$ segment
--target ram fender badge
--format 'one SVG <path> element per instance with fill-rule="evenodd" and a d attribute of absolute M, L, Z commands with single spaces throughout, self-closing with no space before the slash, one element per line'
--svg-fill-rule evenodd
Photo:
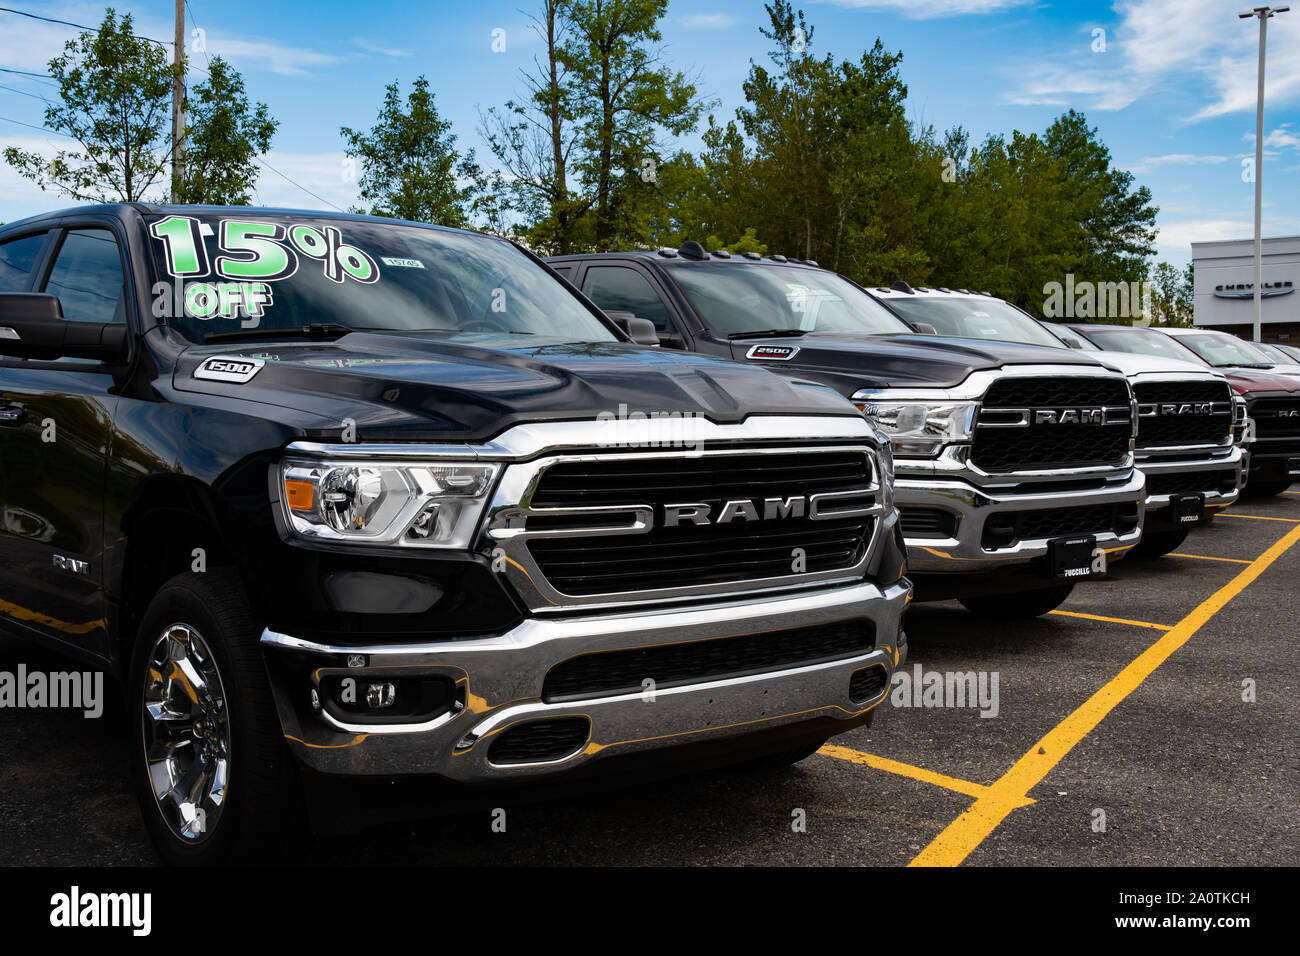
<path fill-rule="evenodd" d="M 243 384 L 251 380 L 265 365 L 264 360 L 237 356 L 212 356 L 202 362 L 193 374 L 193 378 Z"/>
<path fill-rule="evenodd" d="M 788 360 L 792 359 L 799 350 L 799 346 L 755 345 L 749 349 L 746 355 L 747 359 Z"/>

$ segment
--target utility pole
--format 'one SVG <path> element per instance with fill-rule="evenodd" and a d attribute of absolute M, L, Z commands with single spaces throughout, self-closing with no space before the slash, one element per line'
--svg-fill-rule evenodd
<path fill-rule="evenodd" d="M 183 174 L 182 144 L 185 128 L 184 105 L 185 29 L 184 0 L 175 0 L 175 11 L 174 56 L 175 74 L 173 80 L 172 162 L 171 203 L 177 203 Z"/>
<path fill-rule="evenodd" d="M 1289 11 L 1288 5 L 1275 8 L 1259 6 L 1248 12 L 1240 13 L 1238 18 L 1245 19 L 1255 17 L 1259 19 L 1258 85 L 1257 92 L 1256 150 L 1254 174 L 1255 185 L 1254 206 L 1254 279 L 1253 289 L 1254 315 L 1252 341 L 1262 341 L 1262 168 L 1263 158 L 1266 35 L 1268 19 L 1277 14 Z"/>

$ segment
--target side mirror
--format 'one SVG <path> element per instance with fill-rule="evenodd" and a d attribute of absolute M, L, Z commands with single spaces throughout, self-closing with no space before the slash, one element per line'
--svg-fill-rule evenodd
<path fill-rule="evenodd" d="M 1076 338 L 1068 336 L 1061 336 L 1063 343 L 1070 349 L 1082 350 L 1084 345 Z"/>
<path fill-rule="evenodd" d="M 656 346 L 660 344 L 659 338 L 652 322 L 648 320 L 640 318 L 629 312 L 612 311 L 605 314 L 638 345 Z"/>
<path fill-rule="evenodd" d="M 86 358 L 110 362 L 120 359 L 125 350 L 128 327 L 119 323 L 86 323 L 70 322 L 64 319 L 61 304 L 57 296 L 33 293 L 0 293 L 0 355 L 40 360 L 53 360 L 61 358 Z"/>
<path fill-rule="evenodd" d="M 938 335 L 937 329 L 931 324 L 923 322 L 915 322 L 913 325 L 915 330 L 918 334 L 931 335 Z"/>

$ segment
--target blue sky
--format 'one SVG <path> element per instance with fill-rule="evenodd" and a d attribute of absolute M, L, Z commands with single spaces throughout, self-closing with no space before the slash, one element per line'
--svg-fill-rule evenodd
<path fill-rule="evenodd" d="M 1082 110 L 1099 130 L 1115 161 L 1152 189 L 1160 211 L 1160 257 L 1180 265 L 1190 259 L 1190 240 L 1247 237 L 1253 228 L 1253 185 L 1243 181 L 1242 159 L 1253 157 L 1257 21 L 1237 20 L 1247 0 L 1130 0 L 1066 3 L 1029 0 L 805 0 L 803 7 L 814 28 L 812 50 L 854 59 L 879 36 L 889 50 L 901 51 L 911 117 L 942 129 L 960 123 L 978 140 L 988 133 L 1041 129 L 1067 107 Z M 478 132 L 479 110 L 502 103 L 519 92 L 518 72 L 541 48 L 528 23 L 536 0 L 360 4 L 328 0 L 266 2 L 189 0 L 190 28 L 202 28 L 208 54 L 224 55 L 243 73 L 252 98 L 266 102 L 282 124 L 268 162 L 330 203 L 346 207 L 356 196 L 344 169 L 340 126 L 369 128 L 387 83 L 427 74 L 444 116 L 452 120 L 463 145 L 488 158 Z M 695 76 L 720 117 L 733 116 L 750 59 L 764 60 L 768 44 L 757 32 L 766 19 L 761 0 L 673 0 L 662 24 L 668 62 Z M 1300 5 L 1270 21 L 1264 179 L 1266 235 L 1300 235 Z M 10 121 L 40 126 L 48 81 L 0 72 L 0 143 L 53 151 L 58 138 Z M 0 12 L 0 68 L 45 73 L 45 63 L 77 31 Z M 68 204 L 66 200 L 37 189 L 0 162 L 0 222 Z M 97 25 L 106 6 L 88 2 L 8 0 L 5 5 L 53 18 Z M 138 32 L 165 40 L 172 36 L 171 0 L 129 1 L 115 7 L 135 14 Z M 258 199 L 264 203 L 320 209 L 323 203 L 267 171 L 258 185 Z M 505 30 L 505 52 L 492 52 L 493 30 Z"/>

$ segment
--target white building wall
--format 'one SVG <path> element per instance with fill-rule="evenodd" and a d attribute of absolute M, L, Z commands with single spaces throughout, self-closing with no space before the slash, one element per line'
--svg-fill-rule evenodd
<path fill-rule="evenodd" d="M 1254 317 L 1253 291 L 1254 269 L 1253 238 L 1227 241 L 1193 242 L 1192 246 L 1194 267 L 1194 325 L 1224 328 L 1249 337 Z M 1278 294 L 1265 296 L 1262 302 L 1263 337 L 1270 338 L 1268 326 L 1284 323 L 1300 323 L 1300 236 L 1263 238 L 1262 245 L 1262 278 L 1266 292 L 1277 290 Z M 1228 297 L 1233 292 L 1245 295 L 1240 298 Z M 1300 335 L 1292 334 L 1287 337 L 1292 340 L 1300 339 Z"/>

